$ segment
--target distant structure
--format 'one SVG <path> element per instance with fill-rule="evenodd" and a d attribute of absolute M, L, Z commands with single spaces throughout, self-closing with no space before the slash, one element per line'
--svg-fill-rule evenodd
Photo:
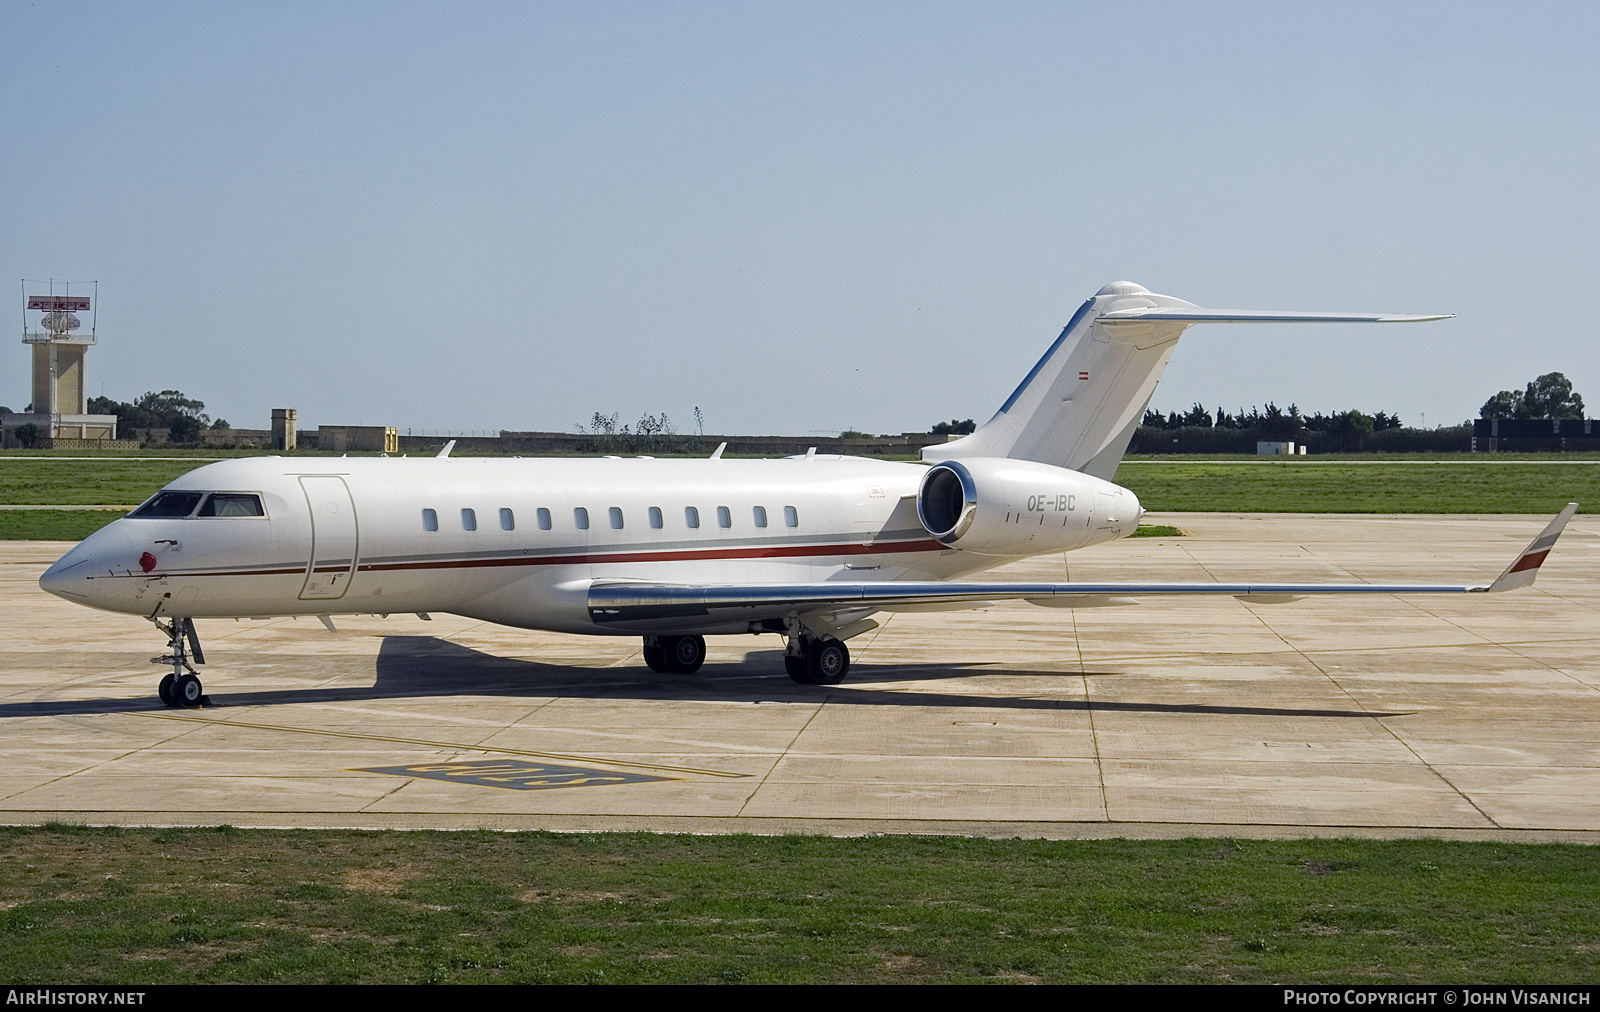
<path fill-rule="evenodd" d="M 322 451 L 344 452 L 353 451 L 373 451 L 394 453 L 398 450 L 398 429 L 392 426 L 333 426 L 323 425 L 318 427 L 317 448 Z"/>
<path fill-rule="evenodd" d="M 28 411 L 0 415 L 0 444 L 6 447 L 97 445 L 116 438 L 117 416 L 87 414 L 86 350 L 97 343 L 94 315 L 87 333 L 79 333 L 83 322 L 77 314 L 92 312 L 94 298 L 70 293 L 71 282 L 33 282 L 23 279 L 23 344 L 32 347 L 32 403 Z M 29 286 L 48 287 L 47 291 L 29 292 Z"/>
<path fill-rule="evenodd" d="M 1307 447 L 1303 444 L 1297 447 L 1295 441 L 1257 441 L 1256 446 L 1256 455 L 1306 455 L 1308 451 Z"/>
<path fill-rule="evenodd" d="M 271 410 L 271 449 L 284 451 L 297 449 L 297 410 L 293 408 L 279 408 Z"/>
<path fill-rule="evenodd" d="M 1592 451 L 1600 447 L 1600 419 L 1536 419 L 1480 418 L 1473 421 L 1472 452 L 1498 452 L 1515 451 L 1526 452 L 1580 450 Z"/>

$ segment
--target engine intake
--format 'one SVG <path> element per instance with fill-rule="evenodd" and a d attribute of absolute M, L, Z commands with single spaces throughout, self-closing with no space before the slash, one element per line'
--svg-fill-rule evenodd
<path fill-rule="evenodd" d="M 1067 550 L 1132 534 L 1142 513 L 1137 498 L 1128 490 L 1081 472 L 1030 461 L 1001 458 L 974 458 L 944 461 L 931 467 L 919 487 L 917 506 L 919 519 L 931 536 L 948 546 L 978 554 L 1017 557 Z"/>

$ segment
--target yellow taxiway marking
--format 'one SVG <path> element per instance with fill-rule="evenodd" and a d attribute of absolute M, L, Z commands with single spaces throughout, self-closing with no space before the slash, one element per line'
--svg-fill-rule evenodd
<path fill-rule="evenodd" d="M 558 761 L 595 763 L 603 765 L 728 778 L 746 778 L 750 774 L 669 765 L 634 762 L 591 756 L 515 749 L 491 746 L 377 735 L 321 729 L 272 725 L 172 714 L 135 712 L 130 715 L 203 724 L 228 726 L 253 729 L 308 734 L 359 740 L 375 741 L 445 749 L 476 751 Z"/>
<path fill-rule="evenodd" d="M 481 760 L 411 764 L 406 766 L 363 768 L 354 771 L 519 790 L 538 790 L 670 781 L 676 778 L 649 775 L 637 772 L 626 772 L 514 760 Z"/>

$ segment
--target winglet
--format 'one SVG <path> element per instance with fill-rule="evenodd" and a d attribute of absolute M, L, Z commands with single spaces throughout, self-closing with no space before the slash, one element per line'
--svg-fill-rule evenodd
<path fill-rule="evenodd" d="M 1578 503 L 1569 503 L 1529 544 L 1503 573 L 1486 589 L 1490 592 L 1498 592 L 1515 589 L 1530 585 L 1534 582 L 1537 572 L 1567 524 L 1578 509 Z"/>
<path fill-rule="evenodd" d="M 441 459 L 448 458 L 456 444 L 456 440 L 452 439 L 447 442 L 436 456 Z"/>

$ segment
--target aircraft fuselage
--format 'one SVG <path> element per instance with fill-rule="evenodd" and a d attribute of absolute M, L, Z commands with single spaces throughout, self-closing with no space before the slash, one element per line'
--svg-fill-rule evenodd
<path fill-rule="evenodd" d="M 848 457 L 812 456 L 767 460 L 480 458 L 248 458 L 209 464 L 179 478 L 163 490 L 259 501 L 261 515 L 213 515 L 203 498 L 185 516 L 122 518 L 93 535 L 52 566 L 40 583 L 53 593 L 100 609 L 157 617 L 242 617 L 446 611 L 517 627 L 581 633 L 635 634 L 627 623 L 595 623 L 586 602 L 594 581 L 765 584 L 945 580 L 996 566 L 1030 551 L 1004 556 L 972 554 L 936 541 L 919 520 L 915 499 L 927 466 Z M 1050 526 L 1052 551 L 1104 542 L 1131 533 L 1140 513 L 1132 494 L 1093 476 L 1072 473 L 1075 491 L 1016 496 L 1015 523 L 1020 534 Z M 671 629 L 680 633 L 734 632 L 728 623 L 686 620 Z"/>

